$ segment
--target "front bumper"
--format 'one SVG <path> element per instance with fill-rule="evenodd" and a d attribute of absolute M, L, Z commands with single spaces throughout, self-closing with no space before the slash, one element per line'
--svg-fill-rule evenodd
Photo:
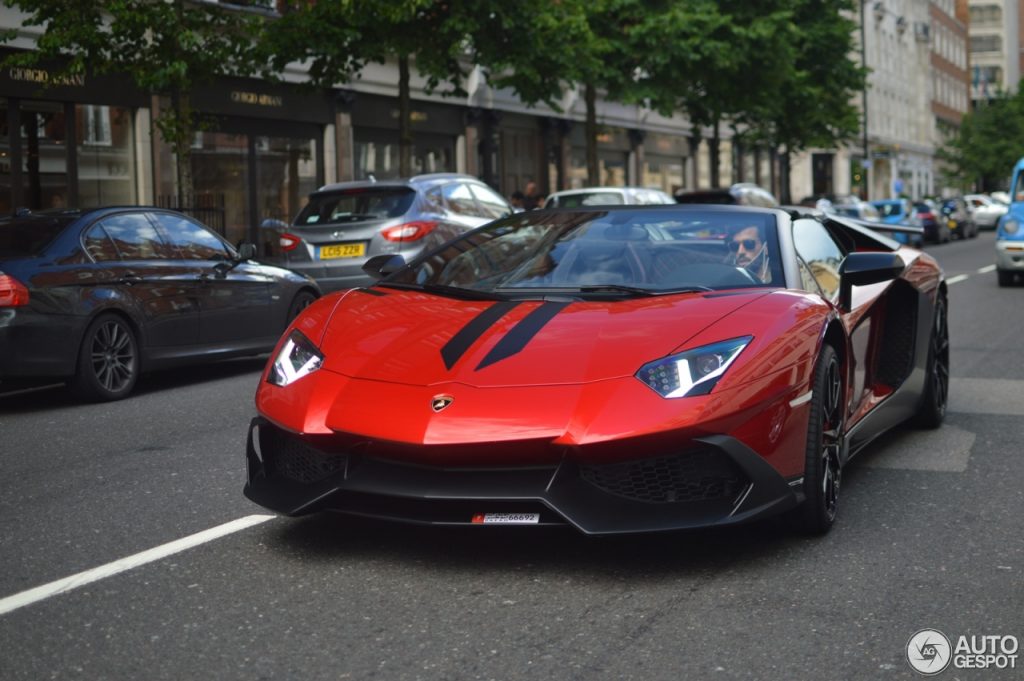
<path fill-rule="evenodd" d="M 283 430 L 258 416 L 250 425 L 246 448 L 248 480 L 243 492 L 251 500 L 278 513 L 294 516 L 325 510 L 403 522 L 433 525 L 472 525 L 474 516 L 486 513 L 538 513 L 540 525 L 570 525 L 587 534 L 614 534 L 686 529 L 738 523 L 792 509 L 800 500 L 800 481 L 788 482 L 758 454 L 731 436 L 708 436 L 697 439 L 695 448 L 663 456 L 609 464 L 588 464 L 565 457 L 556 465 L 484 468 L 427 466 L 398 462 L 369 454 L 369 447 L 356 447 L 346 451 L 334 451 L 322 440 L 313 442 Z"/>
<path fill-rule="evenodd" d="M 998 270 L 1003 271 L 1015 271 L 1019 272 L 1024 271 L 1024 240 L 1001 240 L 996 242 L 996 265 Z"/>

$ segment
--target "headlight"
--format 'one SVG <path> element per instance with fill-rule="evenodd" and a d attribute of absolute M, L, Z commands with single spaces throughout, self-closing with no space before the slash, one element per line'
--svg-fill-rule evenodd
<path fill-rule="evenodd" d="M 268 379 L 270 383 L 280 386 L 286 386 L 310 374 L 319 369 L 323 361 L 323 356 L 315 346 L 299 331 L 295 330 L 290 334 L 273 363 Z"/>
<path fill-rule="evenodd" d="M 753 336 L 745 336 L 701 347 L 654 361 L 643 366 L 635 376 L 664 398 L 673 398 L 704 395 L 709 393 L 743 349 L 752 341 Z"/>
<path fill-rule="evenodd" d="M 1019 229 L 1019 222 L 1014 219 L 1009 219 L 1004 223 L 1003 227 L 1003 231 L 1007 234 L 1013 235 L 1017 233 Z"/>

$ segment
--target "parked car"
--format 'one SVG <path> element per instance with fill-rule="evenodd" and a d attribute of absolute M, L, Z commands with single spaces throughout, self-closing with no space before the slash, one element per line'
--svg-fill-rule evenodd
<path fill-rule="evenodd" d="M 513 212 L 511 205 L 500 195 L 476 178 L 462 174 L 441 173 L 416 176 L 405 180 L 348 182 L 328 185 L 311 194 L 308 202 L 290 226 L 280 222 L 267 225 L 264 231 L 265 260 L 313 277 L 325 292 L 364 285 L 373 281 L 361 270 L 364 263 L 375 255 L 400 253 L 407 258 L 411 258 L 467 231 Z"/>
<path fill-rule="evenodd" d="M 1016 277 L 1024 277 L 1024 158 L 1020 158 L 1014 169 L 1011 195 L 1014 199 L 1010 205 L 1007 213 L 998 220 L 996 233 L 996 266 L 999 286 L 1008 286 L 1013 284 Z"/>
<path fill-rule="evenodd" d="M 282 339 L 260 380 L 246 445 L 248 498 L 285 516 L 332 511 L 420 524 L 565 526 L 593 535 L 731 525 L 787 511 L 810 533 L 827 532 L 837 515 L 843 465 L 884 431 L 909 418 L 932 429 L 942 422 L 947 405 L 949 351 L 944 276 L 935 259 L 847 222 L 763 208 L 676 205 L 528 211 L 493 223 L 406 264 L 399 255 L 376 258 L 366 268 L 385 277 L 369 289 L 325 298 L 307 309 Z M 853 296 L 852 287 L 879 284 L 872 295 Z"/>
<path fill-rule="evenodd" d="M 940 215 L 950 230 L 952 238 L 958 239 L 973 238 L 977 236 L 978 227 L 968 209 L 967 204 L 963 198 L 951 198 L 943 201 L 940 208 Z"/>
<path fill-rule="evenodd" d="M 544 205 L 545 208 L 574 208 L 593 205 L 651 205 L 672 204 L 676 201 L 662 190 L 639 187 L 593 187 L 558 191 L 548 196 Z"/>
<path fill-rule="evenodd" d="M 764 207 L 778 207 L 779 203 L 775 196 L 766 189 L 752 183 L 738 183 L 726 188 L 695 190 L 679 190 L 674 196 L 677 203 L 688 204 L 719 204 L 740 205 Z"/>
<path fill-rule="evenodd" d="M 913 219 L 900 220 L 898 216 L 891 215 L 888 221 L 883 220 L 883 215 L 876 202 L 863 201 L 853 196 L 848 196 L 836 203 L 832 204 L 826 212 L 843 216 L 850 217 L 866 222 L 874 223 L 871 228 L 879 233 L 892 239 L 898 243 L 908 245 L 915 248 L 923 248 L 924 242 L 923 234 L 901 231 L 886 230 L 886 225 L 900 225 L 912 227 L 920 227 L 920 222 Z M 889 208 L 890 212 L 894 210 L 898 211 L 902 209 L 902 205 Z"/>
<path fill-rule="evenodd" d="M 250 260 L 256 248 L 248 243 L 237 249 L 197 221 L 174 211 L 142 207 L 113 207 L 92 210 L 42 213 L 23 212 L 0 220 L 0 382 L 46 379 L 67 380 L 84 399 L 113 400 L 128 396 L 142 372 L 189 362 L 265 353 L 272 349 L 289 321 L 321 294 L 315 282 L 306 276 Z"/>
<path fill-rule="evenodd" d="M 1008 213 L 1008 206 L 1003 203 L 983 194 L 969 194 L 964 196 L 974 221 L 979 229 L 995 229 L 1000 218 Z"/>
<path fill-rule="evenodd" d="M 914 210 L 924 229 L 925 239 L 933 243 L 948 243 L 952 237 L 947 223 L 941 219 L 941 212 L 938 205 L 929 198 L 914 202 Z"/>

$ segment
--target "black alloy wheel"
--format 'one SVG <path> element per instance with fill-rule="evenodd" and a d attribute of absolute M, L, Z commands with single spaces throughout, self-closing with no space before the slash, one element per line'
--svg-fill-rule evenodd
<path fill-rule="evenodd" d="M 77 372 L 71 385 L 79 395 L 91 401 L 110 401 L 124 398 L 132 391 L 138 377 L 139 369 L 138 345 L 133 331 L 124 319 L 116 315 L 107 314 L 99 317 L 90 324 L 84 336 L 79 355 Z"/>
<path fill-rule="evenodd" d="M 949 346 L 947 304 L 944 294 L 938 293 L 936 300 L 934 316 L 929 344 L 929 353 L 926 369 L 925 385 L 920 406 L 916 415 L 915 421 L 918 426 L 926 428 L 938 428 L 943 422 L 947 407 L 949 384 Z"/>
<path fill-rule="evenodd" d="M 299 314 L 316 300 L 316 296 L 308 291 L 300 291 L 295 297 L 290 305 L 286 322 L 290 324 Z"/>
<path fill-rule="evenodd" d="M 824 345 L 816 367 L 806 446 L 806 456 L 803 486 L 806 500 L 796 511 L 801 528 L 809 534 L 822 535 L 830 529 L 836 518 L 842 477 L 841 460 L 843 444 L 844 407 L 842 367 L 832 346 Z"/>

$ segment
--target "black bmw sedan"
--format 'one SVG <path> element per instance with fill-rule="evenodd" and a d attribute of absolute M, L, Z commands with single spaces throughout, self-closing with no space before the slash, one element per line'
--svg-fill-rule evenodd
<path fill-rule="evenodd" d="M 144 207 L 114 207 L 84 211 L 29 213 L 0 218 L 0 384 L 37 379 L 66 380 L 84 398 L 97 401 L 120 399 L 130 394 L 141 372 L 192 362 L 270 352 L 289 321 L 321 293 L 315 281 L 301 274 L 251 261 L 255 249 L 246 243 L 237 249 L 197 221 L 175 211 Z"/>

